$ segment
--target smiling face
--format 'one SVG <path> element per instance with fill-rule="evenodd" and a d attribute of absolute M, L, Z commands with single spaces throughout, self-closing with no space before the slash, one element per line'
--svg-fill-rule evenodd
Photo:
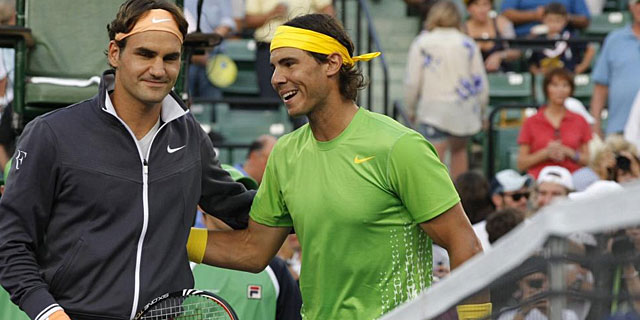
<path fill-rule="evenodd" d="M 271 56 L 270 61 L 274 69 L 271 81 L 273 87 L 282 99 L 287 108 L 289 115 L 294 117 L 303 115 L 307 115 L 313 112 L 325 107 L 330 90 L 330 80 L 327 74 L 327 68 L 328 64 L 318 62 L 308 53 L 302 50 L 288 47 L 283 47 L 271 51 Z"/>
<path fill-rule="evenodd" d="M 119 48 L 115 42 L 111 41 L 108 54 L 109 62 L 116 70 L 116 79 L 114 92 L 128 101 L 133 105 L 139 104 L 150 107 L 159 104 L 169 93 L 175 84 L 180 68 L 181 44 L 178 38 L 171 33 L 160 31 L 148 31 L 128 36 L 125 48 Z"/>

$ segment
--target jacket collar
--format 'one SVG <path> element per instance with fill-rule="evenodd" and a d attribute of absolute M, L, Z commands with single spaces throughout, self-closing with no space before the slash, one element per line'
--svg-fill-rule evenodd
<path fill-rule="evenodd" d="M 100 84 L 98 97 L 100 106 L 103 111 L 112 115 L 119 119 L 120 119 L 116 112 L 108 93 L 114 90 L 115 84 L 115 70 L 108 70 L 103 73 Z M 174 92 L 172 90 L 169 95 L 166 96 L 162 102 L 161 117 L 161 121 L 164 123 L 170 122 L 183 116 L 189 112 L 187 108 Z"/>

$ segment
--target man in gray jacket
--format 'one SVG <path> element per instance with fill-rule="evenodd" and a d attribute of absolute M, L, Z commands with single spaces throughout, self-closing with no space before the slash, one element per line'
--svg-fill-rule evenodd
<path fill-rule="evenodd" d="M 187 29 L 187 24 L 179 8 L 161 0 L 129 0 L 121 6 L 116 18 L 108 27 L 110 41 L 107 53 L 108 60 L 113 69 L 104 73 L 98 94 L 91 99 L 41 116 L 28 124 L 18 144 L 5 193 L 0 202 L 0 283 L 11 294 L 12 300 L 33 319 L 129 319 L 151 299 L 164 293 L 193 287 L 193 277 L 189 267 L 185 245 L 198 205 L 235 228 L 245 228 L 253 194 L 237 183 L 220 167 L 211 142 L 176 94 L 171 92 L 180 69 L 182 45 Z"/>

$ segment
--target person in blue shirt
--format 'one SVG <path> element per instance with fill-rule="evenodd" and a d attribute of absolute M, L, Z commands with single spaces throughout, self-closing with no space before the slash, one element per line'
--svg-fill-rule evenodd
<path fill-rule="evenodd" d="M 551 2 L 558 2 L 564 5 L 568 12 L 568 24 L 570 28 L 585 29 L 589 24 L 590 14 L 584 0 L 506 0 L 502 3 L 501 10 L 502 15 L 509 19 L 514 24 L 517 37 L 527 36 L 530 32 L 531 28 L 536 25 L 542 23 L 544 12 L 544 7 Z"/>
<path fill-rule="evenodd" d="M 640 81 L 638 77 L 640 70 L 640 0 L 629 0 L 629 8 L 633 20 L 631 24 L 610 33 L 605 40 L 599 57 L 592 73 L 592 78 L 595 84 L 590 106 L 591 113 L 595 119 L 593 131 L 601 136 L 603 135 L 601 124 L 601 114 L 606 104 L 608 108 L 608 118 L 605 133 L 610 134 L 623 133 L 635 95 L 640 89 Z"/>

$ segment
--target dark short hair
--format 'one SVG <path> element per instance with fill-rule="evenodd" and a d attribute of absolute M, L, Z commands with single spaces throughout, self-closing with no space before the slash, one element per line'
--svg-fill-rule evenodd
<path fill-rule="evenodd" d="M 548 98 L 548 88 L 552 80 L 556 77 L 565 80 L 569 83 L 570 89 L 570 96 L 572 96 L 574 92 L 575 88 L 573 73 L 566 69 L 562 68 L 553 68 L 546 73 L 543 82 L 543 90 L 546 98 Z"/>
<path fill-rule="evenodd" d="M 525 215 L 522 211 L 514 208 L 507 208 L 491 213 L 487 218 L 485 227 L 488 234 L 488 239 L 490 243 L 493 243 L 512 230 L 522 222 L 524 221 Z"/>
<path fill-rule="evenodd" d="M 460 197 L 462 206 L 470 221 L 473 224 L 477 223 L 485 219 L 489 213 L 495 210 L 490 194 L 490 186 L 488 180 L 480 173 L 473 171 L 467 171 L 456 178 L 454 183 Z"/>
<path fill-rule="evenodd" d="M 479 0 L 465 0 L 463 1 L 466 7 L 468 7 L 472 4 L 473 4 Z M 493 0 L 489 0 L 490 3 L 493 8 Z"/>
<path fill-rule="evenodd" d="M 354 52 L 354 45 L 349 36 L 339 22 L 331 16 L 326 14 L 309 14 L 297 17 L 285 23 L 284 25 L 313 31 L 327 35 L 335 39 L 347 49 L 349 55 L 353 56 Z M 355 101 L 357 97 L 358 91 L 366 86 L 366 81 L 361 71 L 354 65 L 348 66 L 343 64 L 339 74 L 339 87 L 341 95 L 346 99 Z M 306 51 L 319 63 L 324 63 L 328 62 L 328 55 Z"/>
<path fill-rule="evenodd" d="M 544 14 L 556 14 L 560 15 L 567 16 L 568 14 L 566 7 L 561 3 L 557 2 L 551 2 L 544 7 Z"/>
<path fill-rule="evenodd" d="M 127 33 L 132 30 L 140 17 L 149 10 L 158 9 L 162 9 L 171 13 L 174 18 L 183 37 L 183 38 L 187 35 L 188 24 L 180 8 L 173 3 L 163 0 L 128 0 L 121 5 L 115 19 L 109 24 L 107 26 L 108 35 L 110 40 L 115 40 L 116 33 Z M 115 43 L 122 49 L 126 48 L 127 37 Z"/>

